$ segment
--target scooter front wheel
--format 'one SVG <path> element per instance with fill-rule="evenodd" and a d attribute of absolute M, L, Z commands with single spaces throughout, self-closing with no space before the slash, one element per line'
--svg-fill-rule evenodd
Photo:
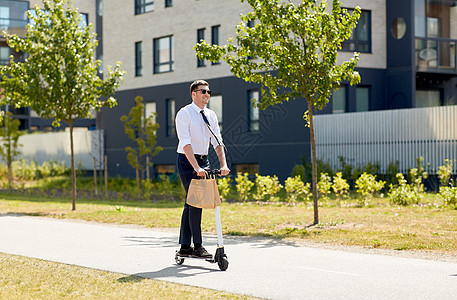
<path fill-rule="evenodd" d="M 218 265 L 221 271 L 225 271 L 228 267 L 229 263 L 227 259 L 226 258 L 222 258 L 218 261 Z"/>

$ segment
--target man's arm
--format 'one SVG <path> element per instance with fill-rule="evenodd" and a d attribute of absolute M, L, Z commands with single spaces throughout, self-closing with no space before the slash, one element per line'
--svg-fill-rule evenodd
<path fill-rule="evenodd" d="M 200 167 L 194 155 L 194 153 L 191 145 L 189 144 L 188 144 L 183 147 L 183 149 L 185 154 L 189 162 L 190 162 L 198 176 L 201 177 L 205 177 L 206 175 L 206 173 L 204 169 Z"/>
<path fill-rule="evenodd" d="M 224 148 L 223 147 L 222 145 L 218 145 L 215 150 L 219 160 L 220 164 L 221 175 L 224 176 L 228 175 L 230 173 L 230 169 L 227 166 Z"/>

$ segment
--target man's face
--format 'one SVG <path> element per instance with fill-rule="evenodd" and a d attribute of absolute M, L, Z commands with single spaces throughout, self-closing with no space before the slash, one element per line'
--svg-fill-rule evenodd
<path fill-rule="evenodd" d="M 199 85 L 197 89 L 193 91 L 194 97 L 194 101 L 197 106 L 202 107 L 208 104 L 210 97 L 208 91 L 210 91 L 209 87 L 204 85 Z"/>

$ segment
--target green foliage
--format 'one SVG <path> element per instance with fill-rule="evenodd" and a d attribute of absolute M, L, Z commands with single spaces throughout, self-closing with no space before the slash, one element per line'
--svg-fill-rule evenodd
<path fill-rule="evenodd" d="M 243 201 L 247 201 L 248 199 L 249 193 L 253 186 L 254 186 L 254 182 L 250 181 L 248 177 L 249 173 L 243 173 L 245 174 L 238 173 L 236 179 L 235 177 L 236 185 L 236 189 L 239 194 L 240 199 Z"/>
<path fill-rule="evenodd" d="M 255 184 L 256 188 L 256 192 L 253 197 L 257 200 L 266 200 L 275 201 L 279 199 L 275 195 L 279 192 L 282 187 L 276 175 L 272 176 L 266 175 L 268 176 L 263 176 L 256 173 L 256 179 Z"/>
<path fill-rule="evenodd" d="M 397 177 L 398 183 L 397 185 L 390 184 L 390 190 L 388 194 L 392 203 L 405 206 L 407 205 L 416 204 L 423 198 L 423 192 L 424 192 L 422 183 L 420 181 L 421 177 L 417 177 L 415 182 L 412 184 L 408 184 L 402 173 L 398 173 L 396 177 Z M 415 176 L 414 174 L 410 176 Z"/>
<path fill-rule="evenodd" d="M 14 62 L 11 56 L 11 65 L 2 66 L 0 70 L 3 75 L 1 86 L 5 95 L 18 107 L 25 107 L 29 106 L 41 117 L 47 119 L 54 119 L 53 125 L 58 127 L 61 120 L 71 124 L 78 118 L 88 118 L 94 110 L 98 111 L 103 105 L 111 107 L 115 105 L 116 101 L 112 96 L 105 101 L 100 97 L 112 95 L 116 88 L 120 86 L 124 74 L 118 63 L 113 70 L 104 73 L 105 81 L 97 75 L 101 60 L 95 60 L 95 51 L 97 44 L 91 23 L 85 27 L 81 27 L 80 22 L 81 16 L 70 0 L 43 0 L 44 8 L 35 5 L 35 16 L 28 12 L 28 17 L 32 20 L 27 26 L 27 30 L 25 38 L 3 32 L 9 46 L 14 49 L 28 54 L 24 62 Z"/>
<path fill-rule="evenodd" d="M 446 158 L 444 165 L 440 166 L 438 170 L 438 176 L 440 180 L 441 185 L 444 186 L 453 185 L 453 181 L 452 183 L 450 179 L 451 179 L 453 163 L 451 160 L 447 159 Z"/>
<path fill-rule="evenodd" d="M 341 172 L 337 172 L 336 176 L 333 177 L 333 181 L 332 188 L 338 199 L 340 199 L 348 194 L 349 190 L 349 184 L 348 184 L 346 179 L 342 178 L 342 174 Z"/>
<path fill-rule="evenodd" d="M 299 200 L 305 201 L 310 200 L 311 193 L 310 192 L 310 183 L 305 184 L 302 180 L 300 176 L 296 176 L 292 177 L 288 177 L 285 182 L 285 187 L 287 194 L 287 200 L 294 203 Z"/>
<path fill-rule="evenodd" d="M 452 206 L 457 208 L 457 187 L 449 186 L 441 186 L 439 189 L 439 195 L 438 193 L 439 198 L 441 198 L 446 206 Z"/>
<path fill-rule="evenodd" d="M 141 181 L 139 175 L 144 180 L 144 173 L 146 169 L 152 166 L 152 161 L 145 158 L 148 157 L 155 157 L 163 148 L 157 145 L 156 138 L 156 134 L 159 124 L 155 122 L 156 114 L 149 116 L 145 119 L 145 108 L 142 97 L 139 96 L 135 98 L 135 106 L 131 108 L 128 116 L 124 115 L 119 119 L 124 123 L 124 129 L 129 138 L 135 143 L 135 148 L 129 146 L 125 148 L 129 163 L 133 168 L 137 170 L 137 174 L 138 192 L 140 189 Z"/>
<path fill-rule="evenodd" d="M 356 185 L 355 183 L 357 193 L 360 194 L 359 201 L 360 205 L 363 206 L 367 205 L 370 201 L 373 196 L 374 193 L 379 191 L 384 187 L 385 183 L 384 181 L 376 181 L 376 176 L 364 172 L 356 181 Z"/>
<path fill-rule="evenodd" d="M 316 156 L 313 119 L 313 111 L 322 109 L 328 102 L 332 92 L 338 89 L 342 80 L 347 80 L 352 84 L 360 83 L 360 75 L 355 69 L 360 55 L 355 52 L 353 58 L 338 65 L 337 58 L 343 41 L 349 38 L 359 19 L 361 10 L 357 5 L 351 15 L 346 9 L 341 9 L 340 0 L 333 0 L 330 10 L 326 1 L 305 0 L 295 5 L 292 1 L 268 0 L 240 0 L 249 4 L 253 12 L 241 16 L 241 21 L 236 28 L 236 39 L 230 39 L 226 46 L 213 45 L 203 41 L 195 46 L 198 58 L 215 62 L 222 60 L 226 61 L 234 75 L 246 81 L 261 84 L 261 99 L 254 99 L 252 104 L 262 109 L 300 97 L 306 99 L 307 109 L 304 118 L 310 127 L 314 210 L 314 223 L 318 225 L 318 203 L 316 186 L 317 180 Z M 255 22 L 255 26 L 248 26 Z"/>
<path fill-rule="evenodd" d="M 14 34 L 9 34 L 4 31 L 2 35 L 6 38 L 8 46 L 19 52 L 28 53 L 24 62 L 14 62 L 12 55 L 9 65 L 0 66 L 0 72 L 3 76 L 0 85 L 4 99 L 11 99 L 11 104 L 17 107 L 30 107 L 43 119 L 53 119 L 53 126 L 60 126 L 61 121 L 66 122 L 70 129 L 72 180 L 73 189 L 72 193 L 73 203 L 72 209 L 75 210 L 76 188 L 76 169 L 74 163 L 73 124 L 76 119 L 90 117 L 94 111 L 99 111 L 102 106 L 114 107 L 116 100 L 111 96 L 120 85 L 124 74 L 118 62 L 113 70 L 109 67 L 103 79 L 97 75 L 102 61 L 95 59 L 95 51 L 97 44 L 91 23 L 86 27 L 81 27 L 81 15 L 73 6 L 71 0 L 43 0 L 43 10 L 36 4 L 35 9 L 35 16 L 29 11 L 27 16 L 30 20 L 25 37 L 19 37 Z"/>
<path fill-rule="evenodd" d="M 230 191 L 231 185 L 231 180 L 230 176 L 224 176 L 226 177 L 221 177 L 217 179 L 217 183 L 220 196 L 221 200 L 226 200 L 228 195 Z"/>
<path fill-rule="evenodd" d="M 8 184 L 10 189 L 12 189 L 14 184 L 13 166 L 12 165 L 15 159 L 21 152 L 17 149 L 21 146 L 18 141 L 19 137 L 24 134 L 22 131 L 19 131 L 20 121 L 16 119 L 13 119 L 12 112 L 6 112 L 3 119 L 1 123 L 0 132 L 0 136 L 1 140 L 0 145 L 0 155 L 7 165 L 8 169 Z"/>
<path fill-rule="evenodd" d="M 320 179 L 317 185 L 317 188 L 323 199 L 326 200 L 328 199 L 328 195 L 331 193 L 332 185 L 332 178 L 326 173 L 322 173 L 320 177 Z"/>

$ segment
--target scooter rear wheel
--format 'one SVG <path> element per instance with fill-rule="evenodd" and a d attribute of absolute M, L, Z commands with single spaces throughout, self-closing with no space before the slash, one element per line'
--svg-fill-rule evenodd
<path fill-rule="evenodd" d="M 178 253 L 176 253 L 175 257 L 175 261 L 177 265 L 182 265 L 184 261 L 184 258 L 179 257 Z"/>

